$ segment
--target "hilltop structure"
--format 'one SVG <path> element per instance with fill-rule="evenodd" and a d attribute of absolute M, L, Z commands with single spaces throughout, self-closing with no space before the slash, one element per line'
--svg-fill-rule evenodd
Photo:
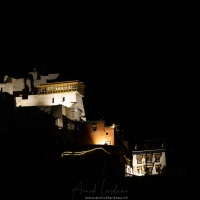
<path fill-rule="evenodd" d="M 31 112 L 37 112 L 39 117 L 43 113 L 50 116 L 54 119 L 54 124 L 57 128 L 57 133 L 61 134 L 63 139 L 67 140 L 67 142 L 63 142 L 63 144 L 59 151 L 60 157 L 66 161 L 62 162 L 66 169 L 70 166 L 68 164 L 70 159 L 75 156 L 77 159 L 74 162 L 73 168 L 76 166 L 77 162 L 82 163 L 87 163 L 87 165 L 94 166 L 93 169 L 97 168 L 97 162 L 103 164 L 103 172 L 99 173 L 108 175 L 112 172 L 113 176 L 120 174 L 120 176 L 130 176 L 132 172 L 131 161 L 129 156 L 129 152 L 125 146 L 124 142 L 120 136 L 119 131 L 115 125 L 106 126 L 104 120 L 87 121 L 86 119 L 83 101 L 85 87 L 84 83 L 77 80 L 69 81 L 58 81 L 59 73 L 54 74 L 42 75 L 35 69 L 33 71 L 28 73 L 27 77 L 21 78 L 15 78 L 5 75 L 3 83 L 0 84 L 1 93 L 6 93 L 13 97 L 15 110 L 17 110 L 17 123 L 23 123 L 23 121 L 18 118 L 29 118 L 29 115 L 35 115 Z M 31 118 L 26 124 L 28 130 L 33 126 L 29 124 L 35 119 Z M 91 161 L 89 154 L 95 154 L 93 161 L 97 159 L 95 163 Z M 84 161 L 78 158 L 84 155 Z M 74 152 L 73 154 L 69 154 L 68 152 Z M 90 170 L 89 174 L 91 174 L 92 167 Z M 37 109 L 41 112 L 38 112 L 34 109 Z M 42 128 L 42 123 L 41 125 L 37 126 Z M 100 154 L 99 151 L 103 150 Z M 88 153 L 83 153 L 83 151 Z"/>
<path fill-rule="evenodd" d="M 10 77 L 6 75 L 4 77 L 4 82 L 0 83 L 0 87 L 2 92 L 7 92 L 15 97 L 15 107 L 28 107 L 35 106 L 39 108 L 45 112 L 50 113 L 56 118 L 55 122 L 58 127 L 63 128 L 63 116 L 64 116 L 71 120 L 75 121 L 86 120 L 85 116 L 85 112 L 83 103 L 84 91 L 85 86 L 82 82 L 78 81 L 74 81 L 54 82 L 59 76 L 59 74 L 49 74 L 44 76 L 39 74 L 36 70 L 36 68 L 33 72 L 29 72 L 27 77 L 23 78 L 18 78 L 18 79 Z"/>

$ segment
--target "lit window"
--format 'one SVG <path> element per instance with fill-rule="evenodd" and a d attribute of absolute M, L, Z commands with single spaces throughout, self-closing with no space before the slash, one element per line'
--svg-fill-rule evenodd
<path fill-rule="evenodd" d="M 147 157 L 147 161 L 148 163 L 152 163 L 152 157 Z"/>
<path fill-rule="evenodd" d="M 155 162 L 160 162 L 160 157 L 155 157 Z"/>
<path fill-rule="evenodd" d="M 137 173 L 140 174 L 141 174 L 142 168 L 140 167 L 137 168 Z"/>
<path fill-rule="evenodd" d="M 137 157 L 137 164 L 142 164 L 142 157 Z"/>
<path fill-rule="evenodd" d="M 155 156 L 155 162 L 160 162 L 161 154 L 155 154 L 154 158 Z"/>

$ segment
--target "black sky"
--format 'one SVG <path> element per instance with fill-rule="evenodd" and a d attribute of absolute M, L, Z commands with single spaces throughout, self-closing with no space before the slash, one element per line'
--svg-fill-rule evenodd
<path fill-rule="evenodd" d="M 95 120 L 103 118 L 109 123 L 117 123 L 123 129 L 128 140 L 132 141 L 140 139 L 163 137 L 177 138 L 181 136 L 185 127 L 185 123 L 189 122 L 187 129 L 194 127 L 196 118 L 197 92 L 198 76 L 196 72 L 196 56 L 195 45 L 196 37 L 195 12 L 187 5 L 183 3 L 175 3 L 171 5 L 165 5 L 135 8 L 117 6 L 101 9 L 94 8 L 80 12 L 77 10 L 62 12 L 50 10 L 40 10 L 37 14 L 27 9 L 24 14 L 8 17 L 9 13 L 3 17 L 1 43 L 1 55 L 0 70 L 1 76 L 6 73 L 17 77 L 22 76 L 35 67 L 48 73 L 61 73 L 62 80 L 79 80 L 84 82 L 86 87 L 84 100 L 87 120 Z"/>

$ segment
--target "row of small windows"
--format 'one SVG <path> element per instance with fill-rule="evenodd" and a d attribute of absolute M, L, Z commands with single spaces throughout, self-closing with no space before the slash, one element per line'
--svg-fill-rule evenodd
<path fill-rule="evenodd" d="M 81 83 L 76 82 L 72 83 L 66 83 L 47 85 L 40 86 L 39 85 L 37 94 L 42 95 L 46 94 L 61 93 L 72 92 L 77 91 L 81 94 L 84 95 L 84 85 Z"/>
<path fill-rule="evenodd" d="M 162 156 L 157 156 L 153 157 L 151 156 L 147 156 L 146 161 L 148 163 L 156 162 L 160 162 L 160 157 Z M 135 159 L 137 159 L 137 164 L 142 164 L 142 156 Z"/>
<path fill-rule="evenodd" d="M 91 125 L 94 132 L 97 130 L 97 123 L 95 122 L 94 121 Z M 108 135 L 108 131 L 106 131 L 106 135 Z"/>
<path fill-rule="evenodd" d="M 152 172 L 153 168 L 151 167 L 146 167 L 145 165 L 145 172 L 148 174 L 152 174 Z M 161 166 L 159 165 L 154 167 L 156 168 L 155 169 L 157 173 L 161 173 Z M 137 169 L 137 173 L 140 174 L 141 174 L 143 170 L 141 169 L 143 168 L 139 167 Z"/>
<path fill-rule="evenodd" d="M 64 92 L 77 91 L 77 84 L 72 84 L 74 85 L 64 86 L 55 86 L 49 87 L 51 86 L 47 87 L 43 86 L 44 87 L 39 87 L 38 90 L 38 94 L 48 94 L 57 93 Z"/>

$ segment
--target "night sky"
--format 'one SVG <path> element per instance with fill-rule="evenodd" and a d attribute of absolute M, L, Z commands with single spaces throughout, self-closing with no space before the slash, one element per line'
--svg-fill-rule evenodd
<path fill-rule="evenodd" d="M 86 84 L 84 102 L 87 120 L 105 119 L 108 124 L 116 123 L 124 133 L 126 139 L 132 143 L 139 140 L 158 138 L 173 138 L 177 139 L 185 137 L 184 142 L 189 139 L 182 135 L 190 133 L 193 137 L 196 124 L 198 92 L 197 88 L 198 80 L 195 45 L 196 37 L 195 12 L 187 5 L 183 3 L 175 3 L 171 5 L 162 5 L 155 7 L 145 7 L 129 9 L 111 7 L 103 9 L 86 10 L 80 13 L 75 9 L 71 12 L 59 12 L 53 15 L 51 10 L 42 10 L 35 12 L 28 10 L 24 14 L 14 17 L 4 16 L 2 25 L 1 48 L 0 73 L 2 80 L 3 74 L 18 77 L 24 76 L 35 67 L 46 73 L 61 73 L 61 80 L 80 80 Z"/>

